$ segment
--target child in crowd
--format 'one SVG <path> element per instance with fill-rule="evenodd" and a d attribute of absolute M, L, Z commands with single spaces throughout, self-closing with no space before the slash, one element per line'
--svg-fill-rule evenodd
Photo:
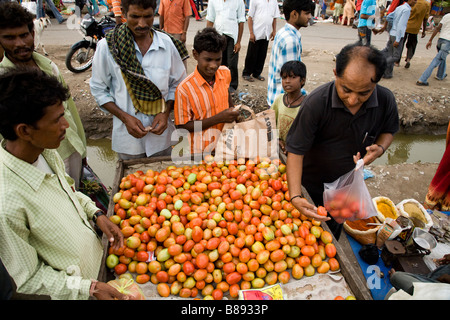
<path fill-rule="evenodd" d="M 214 147 L 224 123 L 233 122 L 239 114 L 238 110 L 234 108 L 233 102 L 229 93 L 229 88 L 231 80 L 231 74 L 229 69 L 225 66 L 221 66 L 222 58 L 222 52 L 226 44 L 226 39 L 221 35 L 212 27 L 208 27 L 198 32 L 194 39 L 193 50 L 193 56 L 197 63 L 195 71 L 186 77 L 178 86 L 175 93 L 174 112 L 174 118 L 177 128 L 187 129 L 190 133 L 189 141 L 191 148 L 191 153 L 200 154 L 204 152 L 211 152 Z"/>
<path fill-rule="evenodd" d="M 306 81 L 306 67 L 304 63 L 300 61 L 287 61 L 282 67 L 280 73 L 282 80 L 282 85 L 284 93 L 278 95 L 271 107 L 275 111 L 277 128 L 279 131 L 279 141 L 280 147 L 283 153 L 286 153 L 285 147 L 286 137 L 292 123 L 300 109 L 301 104 L 306 94 L 302 89 Z"/>

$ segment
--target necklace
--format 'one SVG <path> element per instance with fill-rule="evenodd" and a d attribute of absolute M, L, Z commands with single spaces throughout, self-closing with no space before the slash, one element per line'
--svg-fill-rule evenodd
<path fill-rule="evenodd" d="M 285 92 L 286 102 L 288 104 L 287 107 L 290 108 L 292 104 L 304 96 L 302 94 L 301 92 L 300 94 L 297 98 L 290 102 L 289 102 L 288 98 L 288 94 L 286 93 Z"/>
<path fill-rule="evenodd" d="M 212 87 L 214 86 L 215 81 L 215 77 L 212 77 L 214 78 L 210 81 L 207 80 L 208 84 Z"/>

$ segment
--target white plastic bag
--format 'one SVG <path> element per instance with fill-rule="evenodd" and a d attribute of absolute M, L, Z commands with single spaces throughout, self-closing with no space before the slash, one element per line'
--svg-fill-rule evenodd
<path fill-rule="evenodd" d="M 355 169 L 354 169 L 340 177 L 332 183 L 324 183 L 324 191 L 323 198 L 325 207 L 329 213 L 338 223 L 342 223 L 347 220 L 351 221 L 365 219 L 369 218 L 373 216 L 377 216 L 377 212 L 364 180 L 364 163 L 362 159 L 357 162 Z"/>

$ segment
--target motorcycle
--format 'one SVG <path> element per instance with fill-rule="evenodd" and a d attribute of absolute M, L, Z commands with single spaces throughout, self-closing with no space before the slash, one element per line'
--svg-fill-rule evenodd
<path fill-rule="evenodd" d="M 80 73 L 88 70 L 91 66 L 98 41 L 105 37 L 107 32 L 113 29 L 116 25 L 112 12 L 102 17 L 98 22 L 89 12 L 83 18 L 80 23 L 80 32 L 84 35 L 84 39 L 74 44 L 66 55 L 65 63 L 68 70 L 75 73 Z"/>

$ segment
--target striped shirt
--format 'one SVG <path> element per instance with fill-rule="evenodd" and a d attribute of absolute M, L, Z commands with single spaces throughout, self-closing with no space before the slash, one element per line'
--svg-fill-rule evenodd
<path fill-rule="evenodd" d="M 126 22 L 126 18 L 125 17 L 122 13 L 121 0 L 111 0 L 112 12 L 113 12 L 115 17 L 121 17 L 122 24 Z"/>
<path fill-rule="evenodd" d="M 176 125 L 183 125 L 190 121 L 203 120 L 211 117 L 221 112 L 229 107 L 229 101 L 228 90 L 231 80 L 231 74 L 229 68 L 222 66 L 216 71 L 214 87 L 211 87 L 205 79 L 200 74 L 197 68 L 178 85 L 175 96 L 174 111 L 174 119 Z M 218 124 L 202 131 L 202 135 L 191 133 L 189 140 L 191 147 L 191 152 L 196 153 L 202 153 L 209 144 L 211 144 L 213 137 L 218 138 L 217 133 L 222 130 L 224 124 Z M 208 148 L 209 151 L 214 147 L 215 143 Z"/>
<path fill-rule="evenodd" d="M 91 280 L 97 278 L 101 263 L 103 252 L 101 240 L 91 226 L 89 221 L 98 209 L 90 198 L 73 189 L 72 179 L 65 173 L 64 162 L 55 150 L 44 150 L 42 155 L 53 173 L 46 173 L 34 166 L 14 156 L 4 149 L 4 139 L 0 147 L 0 258 L 17 286 L 17 292 L 27 294 L 49 295 L 53 300 L 88 299 Z"/>
<path fill-rule="evenodd" d="M 271 55 L 269 63 L 268 76 L 268 84 L 267 103 L 271 106 L 275 100 L 276 96 L 284 92 L 282 87 L 281 74 L 280 76 L 281 67 L 287 62 L 293 60 L 301 61 L 302 46 L 301 43 L 301 34 L 295 27 L 288 23 L 286 23 L 284 27 L 279 30 L 276 35 L 272 47 Z"/>

